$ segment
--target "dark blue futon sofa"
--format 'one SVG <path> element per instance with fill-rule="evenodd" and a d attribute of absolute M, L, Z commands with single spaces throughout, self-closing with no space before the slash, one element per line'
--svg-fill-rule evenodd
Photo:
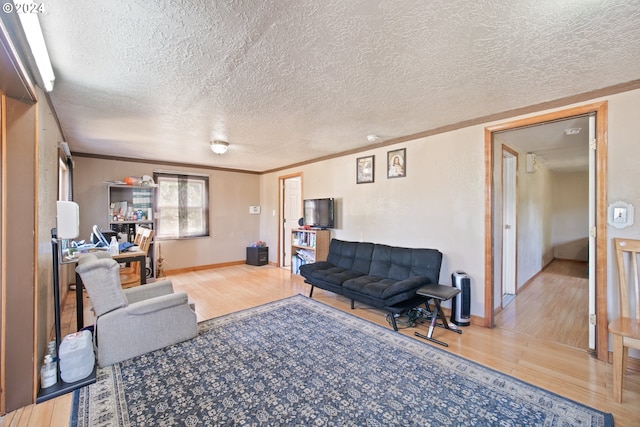
<path fill-rule="evenodd" d="M 438 284 L 443 254 L 436 249 L 414 249 L 363 242 L 353 242 L 331 239 L 327 260 L 303 265 L 300 268 L 300 273 L 311 286 L 310 297 L 312 297 L 314 286 L 319 288 L 343 295 L 351 299 L 351 308 L 354 309 L 354 300 L 371 306 L 389 311 L 393 329 L 397 330 L 394 315 L 425 302 L 426 298 L 416 295 L 416 289 L 431 283 Z"/>

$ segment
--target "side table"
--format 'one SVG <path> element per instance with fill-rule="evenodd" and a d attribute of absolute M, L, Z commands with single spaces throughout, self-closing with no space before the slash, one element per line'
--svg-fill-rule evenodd
<path fill-rule="evenodd" d="M 246 264 L 257 266 L 266 265 L 268 262 L 268 247 L 246 247 Z"/>

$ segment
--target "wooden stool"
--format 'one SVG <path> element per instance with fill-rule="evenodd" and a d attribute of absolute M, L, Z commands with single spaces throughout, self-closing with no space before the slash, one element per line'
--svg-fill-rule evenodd
<path fill-rule="evenodd" d="M 416 292 L 416 294 L 434 300 L 435 307 L 432 313 L 432 317 L 427 335 L 421 334 L 415 331 L 415 336 L 434 342 L 443 346 L 448 347 L 448 344 L 442 341 L 432 338 L 433 332 L 436 326 L 449 330 L 456 333 L 461 334 L 461 330 L 451 328 L 441 308 L 440 303 L 442 301 L 446 301 L 459 294 L 461 290 L 455 287 L 436 284 L 430 284 L 419 288 Z M 438 316 L 443 323 L 437 323 Z"/>

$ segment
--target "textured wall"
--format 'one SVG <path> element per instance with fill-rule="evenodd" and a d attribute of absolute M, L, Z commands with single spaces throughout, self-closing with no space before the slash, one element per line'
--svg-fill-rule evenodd
<path fill-rule="evenodd" d="M 249 206 L 260 204 L 259 175 L 252 174 L 189 168 L 166 167 L 152 164 L 76 157 L 74 192 L 80 207 L 80 238 L 89 239 L 91 227 L 95 224 L 107 229 L 108 223 L 107 190 L 105 181 L 122 179 L 128 176 L 152 175 L 154 169 L 168 170 L 209 175 L 210 219 L 211 237 L 172 241 L 159 241 L 165 261 L 164 268 L 170 270 L 244 260 L 246 256 L 245 249 L 249 244 L 259 239 L 260 233 L 259 215 L 249 215 Z"/>
<path fill-rule="evenodd" d="M 333 197 L 337 200 L 338 224 L 331 236 L 345 240 L 364 241 L 411 247 L 437 248 L 444 253 L 440 281 L 449 284 L 452 271 L 463 270 L 471 275 L 474 285 L 472 313 L 481 316 L 483 303 L 484 259 L 476 254 L 484 254 L 484 164 L 482 140 L 478 141 L 475 135 L 482 135 L 482 128 L 474 127 L 458 131 L 420 139 L 355 155 L 346 156 L 293 169 L 265 175 L 261 178 L 263 199 L 262 204 L 270 214 L 263 218 L 261 229 L 264 237 L 273 248 L 277 240 L 277 217 L 272 215 L 277 209 L 277 177 L 299 170 L 303 172 L 303 198 Z M 406 178 L 386 178 L 387 151 L 406 147 L 407 153 Z M 370 154 L 375 155 L 375 182 L 370 184 L 356 184 L 356 158 Z M 271 261 L 275 261 L 277 254 L 270 252 Z"/>
<path fill-rule="evenodd" d="M 277 242 L 277 226 L 278 176 L 300 171 L 304 173 L 303 198 L 336 197 L 341 202 L 339 228 L 333 231 L 333 236 L 346 239 L 438 248 L 445 254 L 441 280 L 449 284 L 449 274 L 458 269 L 463 269 L 472 276 L 472 314 L 484 317 L 484 125 L 458 130 L 389 147 L 268 174 L 261 176 L 261 203 L 265 213 L 261 219 L 261 236 L 274 248 Z M 635 183 L 640 182 L 640 170 L 637 166 L 637 157 L 640 153 L 637 142 L 640 126 L 637 116 L 640 112 L 640 89 L 588 102 L 609 100 L 608 154 L 609 171 L 608 175 L 609 203 L 619 200 L 640 205 L 640 190 Z M 552 251 L 551 225 L 552 185 L 551 175 L 544 172 L 529 185 L 529 191 L 542 205 L 532 208 L 547 222 L 545 229 L 529 228 L 528 236 L 534 238 L 530 268 L 518 273 L 523 281 L 539 270 Z M 408 155 L 407 177 L 387 180 L 385 173 L 385 151 L 406 146 Z M 374 184 L 355 184 L 355 159 L 368 154 L 376 154 L 376 175 Z M 608 258 L 608 305 L 610 319 L 618 314 L 615 260 L 610 252 Z M 622 230 L 608 229 L 608 239 L 619 235 L 640 238 L 640 220 L 636 219 L 634 227 Z M 271 251 L 270 257 L 273 262 L 277 254 Z"/>
<path fill-rule="evenodd" d="M 553 173 L 553 180 L 553 238 L 554 258 L 588 261 L 588 238 L 589 218 L 588 214 L 589 200 L 589 172 L 573 172 L 571 173 Z"/>

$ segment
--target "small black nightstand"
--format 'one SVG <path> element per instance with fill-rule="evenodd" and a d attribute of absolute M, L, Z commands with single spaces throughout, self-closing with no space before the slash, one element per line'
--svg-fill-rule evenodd
<path fill-rule="evenodd" d="M 258 266 L 265 265 L 268 263 L 268 247 L 246 247 L 246 264 Z"/>

